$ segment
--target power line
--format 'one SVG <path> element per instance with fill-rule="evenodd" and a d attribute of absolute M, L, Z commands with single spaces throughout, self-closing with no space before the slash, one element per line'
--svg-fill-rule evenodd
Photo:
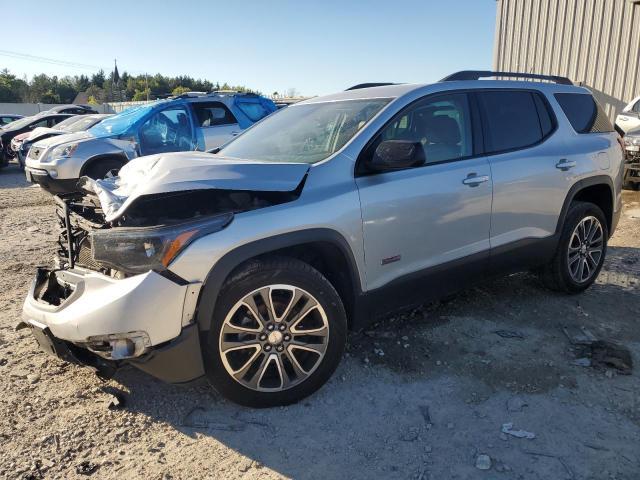
<path fill-rule="evenodd" d="M 0 56 L 19 59 L 39 63 L 43 63 L 82 69 L 92 70 L 93 71 L 103 69 L 103 67 L 76 62 L 62 60 L 46 57 L 27 54 L 24 53 L 0 49 Z"/>

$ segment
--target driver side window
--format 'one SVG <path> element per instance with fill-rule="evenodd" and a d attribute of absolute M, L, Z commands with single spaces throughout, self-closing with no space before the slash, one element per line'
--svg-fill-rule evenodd
<path fill-rule="evenodd" d="M 193 149 L 193 137 L 191 124 L 189 120 L 189 114 L 184 106 L 178 106 L 166 109 L 156 113 L 152 116 L 140 127 L 139 134 L 141 154 L 148 155 L 159 153 L 181 151 L 187 151 Z"/>
<path fill-rule="evenodd" d="M 379 137 L 379 141 L 396 140 L 403 140 L 421 144 L 425 154 L 426 164 L 442 162 L 471 156 L 473 151 L 470 113 L 466 94 L 447 94 L 429 98 L 419 102 L 414 106 L 401 113 L 383 130 Z"/>

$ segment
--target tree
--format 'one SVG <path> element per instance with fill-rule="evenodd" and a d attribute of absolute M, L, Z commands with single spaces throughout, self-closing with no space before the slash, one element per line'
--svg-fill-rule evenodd
<path fill-rule="evenodd" d="M 99 105 L 99 103 L 93 95 L 90 95 L 88 98 L 88 103 L 91 105 Z"/>
<path fill-rule="evenodd" d="M 138 90 L 136 89 L 134 94 L 132 98 L 133 101 L 144 101 L 148 99 L 151 93 L 150 89 L 147 88 L 142 90 Z"/>
<path fill-rule="evenodd" d="M 98 88 L 103 88 L 104 86 L 105 79 L 106 79 L 104 71 L 102 69 L 97 72 L 97 73 L 92 75 L 90 83 L 95 86 L 100 87 Z"/>
<path fill-rule="evenodd" d="M 171 93 L 176 96 L 183 94 L 187 92 L 192 91 L 188 88 L 183 86 L 178 86 L 174 88 Z"/>
<path fill-rule="evenodd" d="M 10 74 L 9 70 L 5 68 L 0 73 L 0 102 L 9 102 L 13 103 L 22 101 L 21 88 L 24 83 L 22 80 L 17 79 L 14 75 Z"/>

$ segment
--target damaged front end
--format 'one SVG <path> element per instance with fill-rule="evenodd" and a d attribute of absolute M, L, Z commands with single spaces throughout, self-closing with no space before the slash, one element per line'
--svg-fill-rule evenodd
<path fill-rule="evenodd" d="M 124 363 L 131 364 L 168 382 L 180 383 L 192 380 L 203 374 L 198 331 L 194 318 L 201 282 L 186 280 L 171 272 L 170 265 L 192 242 L 228 227 L 236 214 L 295 200 L 300 194 L 307 172 L 299 169 L 287 179 L 273 177 L 265 190 L 245 189 L 250 186 L 258 186 L 260 182 L 242 182 L 237 168 L 227 165 L 219 183 L 214 179 L 183 181 L 193 172 L 184 172 L 179 185 L 171 181 L 164 192 L 157 172 L 135 182 L 126 176 L 102 180 L 83 179 L 84 192 L 54 196 L 59 226 L 58 247 L 54 269 L 39 268 L 24 306 L 22 326 L 30 327 L 43 350 L 69 361 L 94 367 L 104 376 L 108 376 Z M 274 185 L 294 188 L 276 191 Z M 122 184 L 127 184 L 127 195 L 123 195 Z"/>

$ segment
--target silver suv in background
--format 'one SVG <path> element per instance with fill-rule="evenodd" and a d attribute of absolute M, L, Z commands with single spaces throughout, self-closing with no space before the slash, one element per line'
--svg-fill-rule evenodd
<path fill-rule="evenodd" d="M 128 363 L 166 381 L 180 383 L 205 376 L 224 396 L 241 404 L 260 407 L 294 403 L 315 391 L 328 380 L 340 361 L 348 329 L 361 329 L 378 315 L 441 297 L 489 276 L 534 269 L 551 289 L 575 294 L 591 286 L 598 274 L 620 215 L 623 154 L 619 137 L 589 92 L 563 78 L 499 72 L 499 76 L 534 77 L 552 82 L 478 80 L 495 72 L 460 72 L 434 84 L 359 88 L 294 104 L 265 119 L 213 154 L 195 152 L 148 156 L 129 162 L 116 177 L 103 180 L 83 179 L 84 194 L 57 197 L 62 230 L 58 263 L 51 269 L 39 269 L 24 305 L 22 327 L 29 327 L 44 350 L 73 362 L 91 365 L 108 375 Z"/>
<path fill-rule="evenodd" d="M 96 179 L 102 178 L 110 171 L 116 171 L 133 158 L 160 153 L 195 150 L 208 150 L 224 144 L 245 129 L 276 110 L 275 104 L 267 98 L 249 93 L 227 92 L 200 93 L 194 92 L 128 109 L 103 121 L 86 131 L 52 138 L 35 143 L 29 151 L 26 161 L 26 174 L 28 180 L 38 184 L 52 193 L 76 192 L 78 179 L 84 175 Z"/>

